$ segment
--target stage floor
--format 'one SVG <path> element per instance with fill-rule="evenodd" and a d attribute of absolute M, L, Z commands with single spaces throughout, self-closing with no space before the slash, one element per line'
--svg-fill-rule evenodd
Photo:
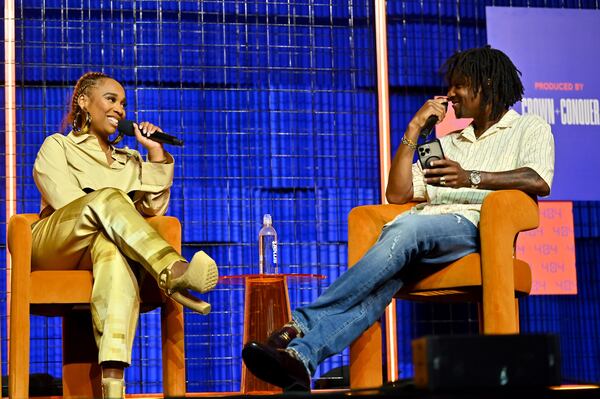
<path fill-rule="evenodd" d="M 600 386 L 589 386 L 566 386 L 560 389 L 541 388 L 507 389 L 498 388 L 494 389 L 463 390 L 452 392 L 430 392 L 407 386 L 390 388 L 349 391 L 316 391 L 309 393 L 297 393 L 293 392 L 278 394 L 262 395 L 258 394 L 246 395 L 227 395 L 228 398 L 246 398 L 250 396 L 254 399 L 264 398 L 274 399 L 279 398 L 284 399 L 302 398 L 325 399 L 341 399 L 350 396 L 384 399 L 393 398 L 410 399 L 507 399 L 528 398 L 559 399 L 600 399 Z"/>
<path fill-rule="evenodd" d="M 185 398 L 224 398 L 283 399 L 307 398 L 318 399 L 342 399 L 351 396 L 382 399 L 394 398 L 405 399 L 508 399 L 532 398 L 555 399 L 600 399 L 600 385 L 562 385 L 557 387 L 519 388 L 503 388 L 461 389 L 463 390 L 432 392 L 416 388 L 412 380 L 402 380 L 394 383 L 389 383 L 379 388 L 350 391 L 346 389 L 315 390 L 309 393 L 299 392 L 291 392 L 274 394 L 266 392 L 257 392 L 246 394 L 235 392 L 187 393 Z M 61 399 L 60 392 L 62 391 L 60 385 L 56 385 L 50 390 L 38 386 L 38 392 L 32 392 L 32 398 L 47 399 Z M 128 398 L 144 399 L 148 398 L 162 398 L 163 394 L 155 393 L 153 394 L 127 394 Z M 3 392 L 3 397 L 7 397 L 7 392 Z M 6 386 L 3 386 L 3 391 L 6 391 Z"/>
<path fill-rule="evenodd" d="M 378 389 L 369 389 L 349 391 L 344 389 L 336 390 L 317 390 L 310 393 L 298 392 L 291 392 L 276 394 L 259 392 L 248 394 L 226 393 L 216 394 L 189 394 L 185 397 L 213 397 L 217 396 L 226 398 L 279 399 L 309 398 L 314 399 L 342 399 L 351 396 L 382 399 L 394 398 L 405 399 L 514 399 L 526 398 L 530 399 L 534 398 L 553 399 L 600 399 L 600 385 L 563 385 L 558 387 L 520 388 L 507 388 L 467 389 L 449 392 L 431 392 L 419 389 L 409 380 L 386 385 Z"/>

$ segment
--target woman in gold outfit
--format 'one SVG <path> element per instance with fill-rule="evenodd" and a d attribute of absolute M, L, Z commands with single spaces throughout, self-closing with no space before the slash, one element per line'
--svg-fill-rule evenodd
<path fill-rule="evenodd" d="M 122 138 L 121 133 L 111 142 L 119 121 L 125 118 L 125 92 L 120 83 L 103 73 L 89 72 L 82 76 L 75 85 L 67 121 L 74 127 L 67 135 L 55 134 L 46 138 L 37 155 L 33 173 L 36 184 L 42 196 L 41 219 L 33 225 L 32 266 L 56 263 L 69 270 L 92 265 L 94 279 L 91 306 L 94 333 L 99 350 L 99 363 L 102 369 L 102 389 L 104 398 L 120 398 L 124 396 L 124 368 L 131 363 L 131 352 L 139 311 L 139 285 L 129 262 L 135 262 L 143 267 L 173 299 L 199 313 L 209 313 L 210 305 L 190 294 L 189 289 L 202 293 L 209 291 L 217 284 L 218 272 L 215 262 L 200 250 L 189 263 L 162 239 L 143 217 L 165 214 L 168 205 L 174 170 L 174 159 L 161 145 L 149 138 L 160 128 L 148 122 L 134 124 L 135 137 L 148 154 L 145 161 L 137 151 L 113 146 Z"/>

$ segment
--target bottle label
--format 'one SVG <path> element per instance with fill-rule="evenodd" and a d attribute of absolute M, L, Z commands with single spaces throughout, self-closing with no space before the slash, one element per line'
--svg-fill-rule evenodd
<path fill-rule="evenodd" d="M 259 241 L 259 273 L 272 274 L 278 274 L 277 260 L 278 262 L 277 249 L 277 241 L 275 237 L 271 235 L 261 235 Z"/>

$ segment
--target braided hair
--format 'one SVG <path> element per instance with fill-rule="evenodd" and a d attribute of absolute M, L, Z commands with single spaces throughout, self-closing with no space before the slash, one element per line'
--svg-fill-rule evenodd
<path fill-rule="evenodd" d="M 522 99 L 524 89 L 520 77 L 521 73 L 505 53 L 487 46 L 454 53 L 442 66 L 441 71 L 445 79 L 449 84 L 454 80 L 463 78 L 467 80 L 474 94 L 481 93 L 481 110 L 491 103 L 491 113 L 490 118 L 494 120 L 499 119 L 503 112 L 515 103 Z"/>
<path fill-rule="evenodd" d="M 108 75 L 101 72 L 87 72 L 80 77 L 75 85 L 70 103 L 70 110 L 63 122 L 63 130 L 70 125 L 81 127 L 85 120 L 85 111 L 79 106 L 78 101 L 79 97 L 84 94 L 89 94 L 89 89 L 96 86 L 101 79 L 112 78 Z M 77 120 L 83 118 L 83 121 Z"/>

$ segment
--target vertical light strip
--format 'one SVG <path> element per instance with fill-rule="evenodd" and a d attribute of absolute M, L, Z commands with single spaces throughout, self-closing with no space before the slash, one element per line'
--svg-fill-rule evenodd
<path fill-rule="evenodd" d="M 389 89 L 388 78 L 386 13 L 385 6 L 385 0 L 375 0 L 375 24 L 376 46 L 378 94 L 379 149 L 380 153 L 380 171 L 381 193 L 382 202 L 386 203 L 385 191 L 387 186 L 389 169 L 391 164 L 390 145 Z"/>
<path fill-rule="evenodd" d="M 11 216 L 16 213 L 16 104 L 15 59 L 15 21 L 14 0 L 5 0 L 4 9 L 4 21 L 5 83 L 5 149 L 6 219 L 6 227 Z M 7 331 L 10 331 L 10 297 L 11 275 L 11 266 L 10 255 L 7 247 L 6 252 L 6 274 L 7 308 L 6 312 L 7 316 Z M 7 341 L 7 348 L 11 342 Z"/>
<path fill-rule="evenodd" d="M 388 79 L 387 44 L 386 0 L 375 0 L 375 24 L 377 68 L 378 98 L 379 141 L 380 161 L 380 171 L 381 193 L 382 203 L 387 203 L 385 192 L 388 181 L 388 177 L 391 161 L 390 126 L 389 87 Z M 387 354 L 387 381 L 394 381 L 398 379 L 398 371 L 396 321 L 396 305 L 394 299 L 387 308 L 385 314 L 386 325 L 385 329 Z"/>
<path fill-rule="evenodd" d="M 5 58 L 5 144 L 6 208 L 6 222 L 16 211 L 16 103 L 15 80 L 15 31 L 14 0 L 5 0 L 4 13 L 4 26 L 5 38 L 4 42 Z"/>

